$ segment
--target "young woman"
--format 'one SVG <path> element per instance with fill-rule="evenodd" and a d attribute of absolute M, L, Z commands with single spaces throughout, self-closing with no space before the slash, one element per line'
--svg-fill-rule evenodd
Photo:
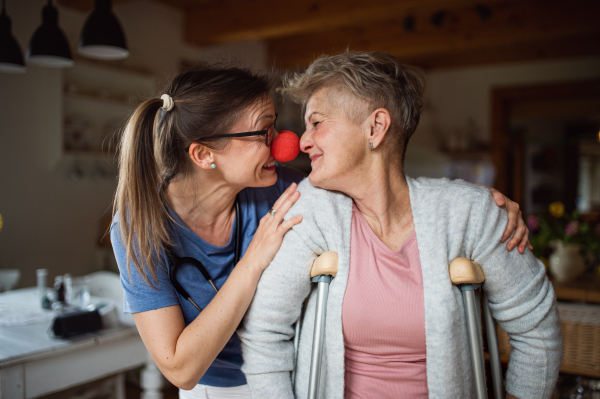
<path fill-rule="evenodd" d="M 283 222 L 283 217 L 299 197 L 295 184 L 304 177 L 301 173 L 276 165 L 268 149 L 276 133 L 275 125 L 277 116 L 269 93 L 271 86 L 268 79 L 243 69 L 204 65 L 183 73 L 174 78 L 162 97 L 148 100 L 139 106 L 128 123 L 121 142 L 119 182 L 114 205 L 116 211 L 111 230 L 111 239 L 120 270 L 124 293 L 124 312 L 131 312 L 146 347 L 162 373 L 175 385 L 181 388 L 180 397 L 247 398 L 250 394 L 242 367 L 241 343 L 235 332 L 252 299 L 260 277 L 275 255 L 286 232 L 303 219 L 300 214 Z M 507 225 L 507 237 L 523 225 L 516 205 L 497 193 L 499 205 L 506 204 L 512 219 Z M 517 233 L 507 245 L 527 245 L 527 236 Z"/>

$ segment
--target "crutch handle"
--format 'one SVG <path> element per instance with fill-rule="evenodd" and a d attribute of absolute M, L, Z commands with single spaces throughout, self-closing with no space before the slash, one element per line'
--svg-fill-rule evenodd
<path fill-rule="evenodd" d="M 323 253 L 318 257 L 314 261 L 312 266 L 310 276 L 311 278 L 322 275 L 330 275 L 334 278 L 336 276 L 338 264 L 338 256 L 336 252 L 328 251 Z"/>
<path fill-rule="evenodd" d="M 464 257 L 455 258 L 450 264 L 449 271 L 450 279 L 454 285 L 469 284 L 482 284 L 485 280 L 485 276 L 479 264 Z"/>

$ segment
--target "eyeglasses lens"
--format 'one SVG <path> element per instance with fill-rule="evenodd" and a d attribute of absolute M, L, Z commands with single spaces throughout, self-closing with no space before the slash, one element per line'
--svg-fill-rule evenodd
<path fill-rule="evenodd" d="M 275 128 L 275 124 L 271 124 L 267 129 L 267 133 L 265 137 L 266 145 L 269 146 L 270 146 L 274 138 Z"/>

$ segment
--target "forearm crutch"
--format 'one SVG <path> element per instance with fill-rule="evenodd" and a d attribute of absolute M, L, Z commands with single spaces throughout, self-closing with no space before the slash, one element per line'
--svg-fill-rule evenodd
<path fill-rule="evenodd" d="M 337 273 L 338 258 L 337 253 L 329 251 L 323 253 L 314 261 L 311 271 L 311 282 L 317 282 L 317 298 L 314 327 L 309 379 L 308 399 L 317 399 L 320 380 L 321 368 L 321 361 L 323 349 L 325 326 L 326 307 L 330 283 Z M 300 322 L 298 322 L 296 328 L 296 337 L 299 336 L 299 327 Z M 295 348 L 297 344 L 295 337 Z"/>
<path fill-rule="evenodd" d="M 295 326 L 295 332 L 293 344 L 294 344 L 294 367 L 291 373 L 292 388 L 295 384 L 295 379 L 296 373 L 297 361 L 299 346 L 299 342 L 301 330 L 301 324 L 304 316 L 305 310 L 308 300 L 308 298 L 304 301 L 299 318 Z"/>
<path fill-rule="evenodd" d="M 466 316 L 469 344 L 476 387 L 477 399 L 487 398 L 482 340 L 476 314 L 476 305 L 475 292 L 486 280 L 480 265 L 466 258 L 459 257 L 452 261 L 449 268 L 449 272 L 452 283 L 461 289 Z M 495 323 L 491 315 L 486 293 L 484 291 L 483 300 L 484 317 L 488 341 L 488 349 L 492 374 L 494 397 L 498 399 L 503 398 L 503 391 L 502 374 Z"/>

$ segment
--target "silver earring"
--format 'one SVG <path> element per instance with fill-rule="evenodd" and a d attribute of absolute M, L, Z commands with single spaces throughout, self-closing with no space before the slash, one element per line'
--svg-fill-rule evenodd
<path fill-rule="evenodd" d="M 211 165 L 210 165 L 212 169 L 215 169 L 216 168 L 216 164 L 215 163 L 211 163 Z"/>
<path fill-rule="evenodd" d="M 372 142 L 369 142 L 369 146 L 371 151 L 374 151 L 374 148 Z"/>

